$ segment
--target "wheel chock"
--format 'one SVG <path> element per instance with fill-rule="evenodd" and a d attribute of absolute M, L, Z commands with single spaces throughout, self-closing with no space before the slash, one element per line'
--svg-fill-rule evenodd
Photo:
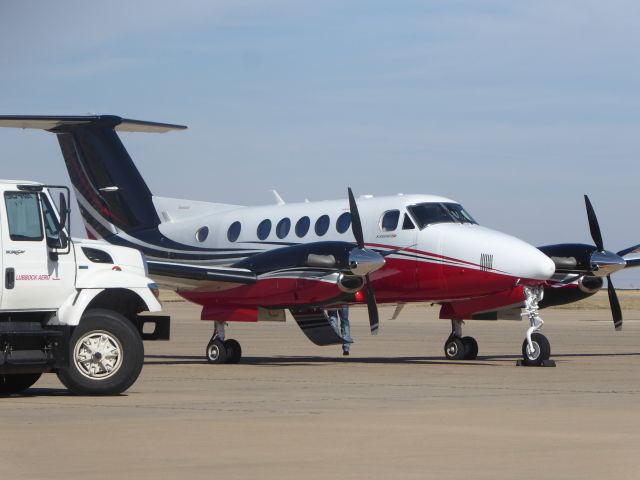
<path fill-rule="evenodd" d="M 516 362 L 516 366 L 533 367 L 556 367 L 556 362 L 553 360 L 543 360 L 542 364 L 538 365 L 528 365 L 524 363 L 524 360 L 517 360 Z"/>

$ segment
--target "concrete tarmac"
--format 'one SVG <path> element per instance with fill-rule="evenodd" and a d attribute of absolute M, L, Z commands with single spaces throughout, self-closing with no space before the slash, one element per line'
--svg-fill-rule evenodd
<path fill-rule="evenodd" d="M 117 397 L 78 397 L 67 394 L 54 375 L 45 375 L 26 395 L 0 398 L 0 422 L 3 439 L 0 455 L 0 470 L 3 479 L 212 479 L 477 479 L 640 479 L 640 310 L 625 311 L 625 330 L 616 333 L 606 310 L 546 310 L 542 312 L 557 368 L 516 367 L 526 326 L 524 322 L 467 322 L 464 333 L 477 338 L 481 351 L 476 361 L 450 362 L 443 360 L 443 343 L 450 330 L 449 322 L 437 320 L 437 308 L 407 306 L 398 320 L 390 321 L 392 308 L 381 308 L 381 332 L 376 338 L 369 335 L 365 309 L 352 309 L 352 331 L 355 341 L 350 358 L 342 358 L 340 347 L 317 347 L 309 343 L 293 321 L 273 324 L 231 324 L 227 337 L 240 340 L 245 354 L 239 365 L 209 365 L 202 356 L 213 325 L 198 320 L 198 308 L 185 302 L 164 304 L 173 321 L 172 341 L 146 343 L 146 363 L 140 378 L 127 393 Z"/>

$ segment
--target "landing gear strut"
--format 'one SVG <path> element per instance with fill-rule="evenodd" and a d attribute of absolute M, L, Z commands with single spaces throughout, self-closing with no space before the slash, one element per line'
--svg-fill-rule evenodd
<path fill-rule="evenodd" d="M 224 322 L 214 321 L 214 332 L 206 348 L 206 352 L 205 356 L 209 363 L 217 364 L 228 363 L 238 363 L 242 356 L 242 350 L 239 342 L 233 339 L 225 340 L 225 329 L 226 323 Z"/>
<path fill-rule="evenodd" d="M 473 360 L 477 358 L 478 350 L 478 342 L 471 336 L 462 337 L 462 330 L 463 320 L 452 320 L 452 333 L 445 342 L 444 349 L 445 357 L 450 360 Z"/>
<path fill-rule="evenodd" d="M 525 312 L 520 315 L 529 317 L 531 327 L 527 331 L 522 347 L 523 360 L 518 363 L 526 366 L 537 366 L 546 365 L 553 366 L 549 360 L 551 351 L 549 341 L 543 334 L 539 332 L 544 323 L 537 312 L 539 311 L 538 302 L 543 298 L 543 287 L 525 287 L 524 290 L 526 295 L 525 304 Z"/>

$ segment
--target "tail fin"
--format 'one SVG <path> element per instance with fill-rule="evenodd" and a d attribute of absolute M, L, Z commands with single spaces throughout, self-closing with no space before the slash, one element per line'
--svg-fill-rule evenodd
<path fill-rule="evenodd" d="M 152 194 L 115 131 L 144 132 L 162 132 L 185 129 L 185 126 L 138 121 L 103 115 L 97 116 L 0 116 L 0 127 L 37 128 L 56 133 L 89 237 L 108 238 L 121 231 L 136 237 L 144 231 L 157 228 L 160 221 L 152 200 Z"/>

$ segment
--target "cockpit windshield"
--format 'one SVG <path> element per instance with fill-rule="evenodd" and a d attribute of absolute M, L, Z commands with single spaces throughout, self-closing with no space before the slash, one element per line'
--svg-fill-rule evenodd
<path fill-rule="evenodd" d="M 411 214 L 418 224 L 418 228 L 422 229 L 431 224 L 442 223 L 461 223 L 478 224 L 471 216 L 460 204 L 452 203 L 422 203 L 407 207 Z"/>

